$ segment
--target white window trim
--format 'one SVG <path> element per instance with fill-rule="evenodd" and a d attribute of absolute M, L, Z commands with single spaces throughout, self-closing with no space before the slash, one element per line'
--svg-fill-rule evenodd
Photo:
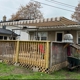
<path fill-rule="evenodd" d="M 78 43 L 78 32 L 80 31 L 77 31 L 77 36 L 76 34 L 77 38 L 77 45 Z"/>
<path fill-rule="evenodd" d="M 10 40 L 10 36 L 3 35 L 0 35 L 1 36 L 3 36 L 3 39 L 0 39 L 1 40 L 5 40 L 4 37 L 6 36 L 8 38 L 6 40 Z M 16 40 L 17 40 L 17 39 L 16 38 Z"/>
<path fill-rule="evenodd" d="M 78 32 L 80 32 L 80 31 L 77 31 L 77 45 L 78 43 Z M 80 45 L 80 44 L 79 43 L 79 45 Z"/>
<path fill-rule="evenodd" d="M 56 32 L 55 33 L 55 41 L 57 41 L 57 33 L 62 33 L 62 41 L 63 39 L 64 31 L 58 31 Z"/>

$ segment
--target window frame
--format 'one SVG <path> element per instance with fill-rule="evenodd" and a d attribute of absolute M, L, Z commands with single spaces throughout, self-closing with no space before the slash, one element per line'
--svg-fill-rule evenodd
<path fill-rule="evenodd" d="M 7 39 L 9 37 L 5 36 L 3 36 L 3 40 L 8 40 Z M 6 37 L 6 39 L 5 38 Z"/>
<path fill-rule="evenodd" d="M 38 32 L 38 36 L 40 33 L 40 37 L 39 35 L 38 37 L 40 41 L 43 36 L 41 36 L 41 33 L 46 33 L 47 35 L 44 37 L 46 37 L 46 41 L 47 39 L 48 41 L 48 32 Z M 37 32 L 35 32 L 34 34 L 34 38 L 36 41 L 37 35 L 36 37 Z"/>
<path fill-rule="evenodd" d="M 58 31 L 56 32 L 55 33 L 55 41 L 57 41 L 57 33 L 62 33 L 62 41 L 63 39 L 64 31 Z"/>
<path fill-rule="evenodd" d="M 78 38 L 80 38 L 79 35 L 80 31 L 77 31 L 77 43 L 78 44 L 80 45 L 80 43 L 78 43 L 80 41 L 78 41 L 79 39 Z"/>

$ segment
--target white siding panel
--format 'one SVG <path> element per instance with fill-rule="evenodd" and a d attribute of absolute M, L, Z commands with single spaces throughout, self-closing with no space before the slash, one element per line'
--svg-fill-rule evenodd
<path fill-rule="evenodd" d="M 28 33 L 21 31 L 20 41 L 21 40 L 28 40 Z"/>

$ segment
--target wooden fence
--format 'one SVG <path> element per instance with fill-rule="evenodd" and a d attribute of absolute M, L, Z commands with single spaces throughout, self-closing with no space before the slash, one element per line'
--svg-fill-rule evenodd
<path fill-rule="evenodd" d="M 14 62 L 15 64 L 15 59 L 16 49 L 17 45 L 16 47 L 17 43 L 17 41 L 0 41 L 0 59 L 7 63 L 8 63 L 8 62 L 13 64 Z"/>
<path fill-rule="evenodd" d="M 8 63 L 15 64 L 13 63 L 18 63 L 22 66 L 26 65 L 28 68 L 32 68 L 34 66 L 40 68 L 41 72 L 42 71 L 46 70 L 49 66 L 49 41 L 0 41 L 0 59 L 5 62 Z"/>
<path fill-rule="evenodd" d="M 63 47 L 67 44 L 65 43 L 57 42 L 41 41 L 0 41 L 0 58 L 3 62 L 11 64 L 19 63 L 20 66 L 24 66 L 30 69 L 36 68 L 35 69 L 39 68 L 38 69 L 38 71 L 45 72 L 49 73 L 50 72 L 58 70 L 66 66 L 67 64 L 67 55 L 66 57 L 67 53 L 67 48 L 65 48 Z"/>

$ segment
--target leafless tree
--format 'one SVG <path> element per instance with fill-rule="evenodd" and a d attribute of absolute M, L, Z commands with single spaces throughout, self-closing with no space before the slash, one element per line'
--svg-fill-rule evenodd
<path fill-rule="evenodd" d="M 20 7 L 16 13 L 17 14 L 12 14 L 10 21 L 11 20 L 24 19 L 38 19 L 43 18 L 43 15 L 40 10 L 42 7 L 40 3 L 38 2 L 30 2 L 25 6 L 20 6 Z"/>
<path fill-rule="evenodd" d="M 78 22 L 80 22 L 80 1 L 77 7 L 75 7 L 75 12 L 71 15 L 72 19 L 73 19 Z"/>

